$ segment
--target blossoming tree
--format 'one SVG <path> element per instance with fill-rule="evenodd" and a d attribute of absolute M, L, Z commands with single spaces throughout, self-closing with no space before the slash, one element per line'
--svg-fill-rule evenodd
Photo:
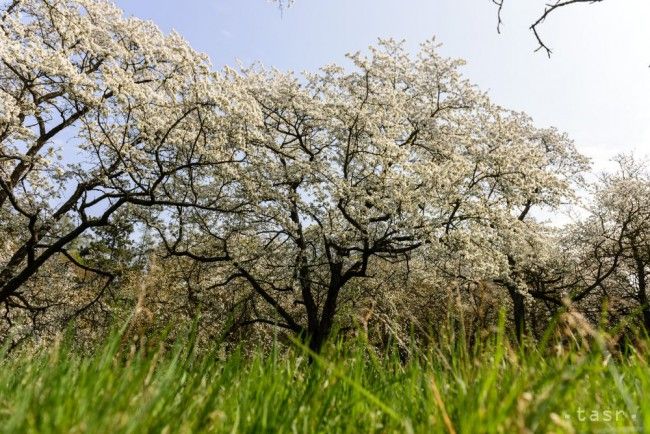
<path fill-rule="evenodd" d="M 573 301 L 577 303 L 591 300 L 591 309 L 602 310 L 602 300 L 607 300 L 610 308 L 620 318 L 634 313 L 641 317 L 646 331 L 650 331 L 650 306 L 648 290 L 648 280 L 650 272 L 650 177 L 644 164 L 628 155 L 621 155 L 616 158 L 619 165 L 618 171 L 612 174 L 605 174 L 595 186 L 594 199 L 589 209 L 588 217 L 571 228 L 571 242 L 577 259 L 574 288 L 568 296 Z"/>
<path fill-rule="evenodd" d="M 400 43 L 389 40 L 371 48 L 370 55 L 350 54 L 351 70 L 333 64 L 305 77 L 253 68 L 238 74 L 230 72 L 230 80 L 249 94 L 257 103 L 256 120 L 248 126 L 229 194 L 240 199 L 237 212 L 223 213 L 197 209 L 179 209 L 173 227 L 163 223 L 158 229 L 171 253 L 216 266 L 224 280 L 213 285 L 233 288 L 233 282 L 242 282 L 254 296 L 254 315 L 246 323 L 269 323 L 288 329 L 307 339 L 316 352 L 333 330 L 337 309 L 353 300 L 355 282 L 367 276 L 374 265 L 407 261 L 418 249 L 442 261 L 453 252 L 463 251 L 467 279 L 501 278 L 510 284 L 515 263 L 523 262 L 533 247 L 525 242 L 531 231 L 524 220 L 535 205 L 557 205 L 571 193 L 571 180 L 586 164 L 566 137 L 551 129 L 536 129 L 527 116 L 498 107 L 457 72 L 462 62 L 439 57 L 434 42 L 423 44 L 417 57 L 410 56 Z M 224 192 L 220 184 L 204 192 Z"/>
<path fill-rule="evenodd" d="M 212 71 L 206 57 L 194 52 L 178 34 L 165 36 L 151 23 L 123 16 L 119 10 L 108 2 L 93 0 L 16 0 L 3 3 L 0 12 L 0 227 L 0 302 L 8 309 L 13 307 L 32 308 L 25 284 L 52 257 L 64 257 L 78 266 L 94 271 L 65 249 L 71 242 L 94 228 L 110 224 L 112 216 L 127 203 L 143 207 L 201 206 L 210 210 L 218 206 L 193 194 L 193 171 L 208 165 L 219 165 L 234 158 L 226 143 L 237 139 L 238 117 L 246 115 L 245 100 L 239 97 L 237 108 L 230 102 L 234 99 Z"/>

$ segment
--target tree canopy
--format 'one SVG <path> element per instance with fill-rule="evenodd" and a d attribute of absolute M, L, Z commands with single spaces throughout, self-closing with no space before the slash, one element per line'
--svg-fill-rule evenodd
<path fill-rule="evenodd" d="M 257 67 L 214 71 L 206 57 L 196 52 L 177 34 L 164 35 L 151 23 L 123 16 L 119 9 L 104 0 L 18 0 L 4 3 L 0 13 L 0 295 L 8 331 L 60 311 L 59 319 L 89 315 L 97 303 L 109 317 L 128 299 L 143 313 L 149 300 L 156 299 L 163 317 L 210 311 L 209 320 L 231 329 L 272 325 L 301 337 L 317 352 L 337 327 L 346 328 L 361 315 L 365 328 L 374 309 L 381 310 L 386 325 L 409 321 L 432 324 L 433 309 L 454 290 L 456 300 L 479 311 L 492 301 L 512 310 L 512 322 L 518 339 L 567 303 L 582 304 L 595 321 L 602 301 L 616 299 L 617 317 L 640 309 L 650 330 L 647 294 L 648 246 L 648 177 L 642 164 L 621 156 L 621 173 L 605 176 L 595 189 L 590 216 L 559 231 L 538 217 L 567 203 L 577 204 L 576 191 L 590 165 L 567 136 L 553 128 L 540 128 L 525 114 L 499 106 L 461 75 L 462 61 L 442 57 L 432 39 L 410 54 L 399 41 L 381 40 L 367 52 L 349 53 L 346 66 L 332 65 L 302 75 Z M 86 283 L 87 273 L 100 277 L 103 283 Z"/>

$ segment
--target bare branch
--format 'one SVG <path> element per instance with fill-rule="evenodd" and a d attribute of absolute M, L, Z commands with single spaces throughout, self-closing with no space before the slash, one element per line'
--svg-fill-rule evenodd
<path fill-rule="evenodd" d="M 552 52 L 541 37 L 538 31 L 538 26 L 544 22 L 549 15 L 559 8 L 578 3 L 590 3 L 590 4 L 602 2 L 604 0 L 559 0 L 552 4 L 548 4 L 543 13 L 530 27 L 530 29 L 533 33 L 539 45 L 535 50 L 535 52 L 542 50 L 546 51 L 548 57 L 550 58 Z"/>

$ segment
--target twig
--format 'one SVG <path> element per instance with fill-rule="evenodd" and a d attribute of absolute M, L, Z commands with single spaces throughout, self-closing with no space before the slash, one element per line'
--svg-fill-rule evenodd
<path fill-rule="evenodd" d="M 548 57 L 550 58 L 552 51 L 546 44 L 541 37 L 538 31 L 538 26 L 545 21 L 546 18 L 554 11 L 562 7 L 578 3 L 589 3 L 591 4 L 601 2 L 604 0 L 558 0 L 553 4 L 548 4 L 543 13 L 530 27 L 530 29 L 533 33 L 539 45 L 535 50 L 535 52 L 542 50 L 542 49 L 546 51 Z M 499 12 L 500 14 L 501 7 L 500 6 Z M 496 3 L 496 0 L 492 1 Z M 502 4 L 503 0 L 501 0 Z"/>
<path fill-rule="evenodd" d="M 497 33 L 500 34 L 501 32 L 501 27 L 503 23 L 501 14 L 502 12 L 504 0 L 492 0 L 493 3 L 498 6 L 497 16 L 498 20 L 497 25 Z"/>

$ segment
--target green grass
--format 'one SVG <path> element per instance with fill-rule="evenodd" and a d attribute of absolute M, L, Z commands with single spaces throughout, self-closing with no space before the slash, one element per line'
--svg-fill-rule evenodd
<path fill-rule="evenodd" d="M 636 351 L 626 356 L 610 357 L 596 339 L 588 347 L 574 343 L 559 351 L 551 345 L 531 344 L 518 349 L 505 342 L 501 332 L 468 349 L 462 340 L 452 336 L 415 353 L 404 363 L 396 351 L 381 355 L 360 339 L 351 343 L 335 342 L 309 364 L 307 351 L 298 344 L 289 349 L 279 344 L 272 352 L 237 350 L 219 358 L 219 349 L 207 354 L 194 352 L 191 337 L 179 340 L 170 350 L 129 353 L 117 334 L 91 355 L 82 356 L 65 343 L 33 355 L 0 355 L 0 431 L 8 433 L 127 433 L 268 432 L 415 432 L 502 433 L 536 432 L 643 432 L 650 422 L 650 372 L 645 356 Z"/>

